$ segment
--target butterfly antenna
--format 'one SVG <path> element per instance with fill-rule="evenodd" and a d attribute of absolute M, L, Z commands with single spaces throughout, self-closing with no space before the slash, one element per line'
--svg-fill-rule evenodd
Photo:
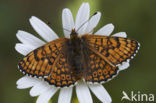
<path fill-rule="evenodd" d="M 47 21 L 46 20 L 46 24 L 51 25 L 51 22 Z M 69 32 L 71 32 L 71 31 L 65 28 L 62 29 Z"/>
<path fill-rule="evenodd" d="M 46 24 L 51 25 L 51 22 L 47 21 L 46 20 Z"/>
<path fill-rule="evenodd" d="M 89 16 L 91 17 L 82 24 L 80 26 L 77 30 L 76 32 L 78 32 L 81 28 L 82 27 L 88 22 L 89 22 L 89 21 L 91 18 L 92 17 L 98 13 L 96 12 L 91 16 Z"/>

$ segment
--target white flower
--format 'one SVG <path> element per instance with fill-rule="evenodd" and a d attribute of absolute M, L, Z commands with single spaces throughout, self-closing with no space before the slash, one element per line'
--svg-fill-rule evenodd
<path fill-rule="evenodd" d="M 102 13 L 98 12 L 93 16 L 89 19 L 90 8 L 88 3 L 83 3 L 79 9 L 76 17 L 75 24 L 74 23 L 73 17 L 71 11 L 67 8 L 63 10 L 62 15 L 62 17 L 64 32 L 65 37 L 69 38 L 71 32 L 67 31 L 68 30 L 72 31 L 71 30 L 75 28 L 75 29 L 79 35 L 90 32 L 95 28 L 99 21 Z M 19 89 L 23 89 L 32 87 L 30 91 L 30 95 L 33 96 L 39 96 L 37 100 L 37 103 L 47 103 L 58 90 L 59 88 L 54 87 L 48 84 L 42 79 L 34 78 L 26 76 L 24 76 L 17 81 L 17 88 Z M 112 101 L 111 97 L 110 96 L 107 92 L 105 88 L 100 84 L 86 84 L 85 82 L 81 81 L 76 86 L 76 92 L 78 99 L 80 103 L 93 103 L 93 101 L 91 95 L 90 90 L 94 93 L 101 102 L 106 103 L 111 103 Z M 24 31 L 19 30 L 17 34 L 17 38 L 21 41 L 21 43 L 17 43 L 15 47 L 16 50 L 23 55 L 25 55 L 46 43 L 31 34 Z M 33 16 L 30 18 L 30 22 L 32 26 L 35 30 L 45 41 L 49 42 L 58 38 L 58 37 L 54 31 L 47 25 L 39 19 Z M 67 88 L 61 88 L 58 100 L 58 103 L 70 103 L 72 95 L 73 87 L 69 87 Z M 107 25 L 102 27 L 100 30 L 93 34 L 104 35 L 109 35 L 113 32 L 114 28 L 115 27 L 111 24 L 107 24 Z M 122 65 L 119 67 L 121 71 L 122 70 L 126 69 L 129 65 L 128 61 Z M 126 37 L 126 33 L 125 32 L 121 32 L 113 35 L 113 36 Z M 85 23 L 83 26 L 81 24 Z M 87 22 L 85 21 L 90 20 Z M 80 29 L 78 28 L 81 27 Z"/>

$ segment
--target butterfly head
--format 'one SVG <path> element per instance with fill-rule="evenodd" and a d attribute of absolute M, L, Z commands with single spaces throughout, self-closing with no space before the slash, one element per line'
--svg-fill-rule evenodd
<path fill-rule="evenodd" d="M 72 29 L 72 31 L 70 35 L 71 38 L 77 37 L 78 35 L 76 31 L 74 30 L 76 29 Z"/>

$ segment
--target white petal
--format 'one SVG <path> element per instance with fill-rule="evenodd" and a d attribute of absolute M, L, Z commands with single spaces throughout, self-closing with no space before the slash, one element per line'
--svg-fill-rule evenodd
<path fill-rule="evenodd" d="M 36 48 L 45 44 L 45 42 L 44 42 L 31 34 L 24 31 L 19 30 L 16 35 L 19 40 L 24 44 L 32 45 L 35 49 Z"/>
<path fill-rule="evenodd" d="M 114 29 L 114 25 L 112 24 L 108 24 L 104 26 L 94 34 L 99 35 L 105 35 L 109 36 L 113 31 Z"/>
<path fill-rule="evenodd" d="M 97 25 L 100 19 L 101 15 L 100 11 L 99 13 L 98 11 L 97 14 L 92 16 L 93 17 L 89 20 L 88 25 L 85 31 L 85 33 L 88 33 L 92 31 Z"/>
<path fill-rule="evenodd" d="M 36 79 L 31 77 L 25 76 L 21 78 L 16 82 L 18 90 L 19 89 L 23 89 L 28 88 L 33 86 L 37 83 L 40 82 Z"/>
<path fill-rule="evenodd" d="M 93 103 L 91 95 L 88 87 L 86 83 L 82 82 L 84 83 L 79 83 L 76 87 L 76 92 L 78 99 L 80 103 Z"/>
<path fill-rule="evenodd" d="M 37 96 L 43 93 L 44 92 L 49 89 L 49 85 L 44 81 L 40 80 L 40 82 L 36 83 L 30 91 L 30 95 L 33 96 Z"/>
<path fill-rule="evenodd" d="M 49 87 L 46 91 L 39 96 L 36 102 L 37 103 L 48 103 L 48 102 L 53 95 L 55 94 L 58 89 L 55 87 Z"/>
<path fill-rule="evenodd" d="M 126 38 L 127 36 L 128 35 L 124 32 L 120 32 L 113 35 L 114 36 L 118 37 L 122 37 Z"/>
<path fill-rule="evenodd" d="M 89 84 L 89 86 L 91 90 L 101 102 L 106 103 L 111 103 L 112 101 L 111 97 L 110 96 L 104 87 L 100 84 Z"/>
<path fill-rule="evenodd" d="M 72 30 L 74 27 L 74 23 L 72 14 L 70 10 L 66 8 L 67 9 L 63 9 L 62 16 L 63 29 L 64 31 L 65 37 L 69 38 Z"/>
<path fill-rule="evenodd" d="M 88 3 L 83 3 L 80 7 L 76 16 L 75 27 L 75 28 L 79 35 L 80 34 L 84 34 L 86 28 L 88 23 L 86 23 L 89 19 L 90 8 Z M 86 25 L 83 25 L 84 24 Z"/>
<path fill-rule="evenodd" d="M 31 51 L 35 49 L 33 46 L 19 43 L 16 43 L 15 47 L 16 51 L 17 51 L 21 54 L 25 56 L 26 55 L 31 52 Z"/>
<path fill-rule="evenodd" d="M 119 66 L 120 71 L 121 70 L 124 70 L 128 68 L 130 66 L 129 62 L 124 62 L 123 64 Z"/>
<path fill-rule="evenodd" d="M 49 42 L 58 38 L 58 37 L 54 31 L 46 24 L 42 21 L 36 17 L 34 16 L 33 16 L 29 19 L 32 26 L 38 34 L 41 34 L 39 35 L 45 39 L 45 40 Z"/>
<path fill-rule="evenodd" d="M 70 103 L 72 95 L 72 87 L 67 87 L 69 88 L 62 88 L 60 91 L 59 98 L 58 99 L 58 103 Z"/>

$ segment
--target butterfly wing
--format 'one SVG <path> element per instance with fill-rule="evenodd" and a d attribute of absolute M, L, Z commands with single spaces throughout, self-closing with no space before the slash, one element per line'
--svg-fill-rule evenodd
<path fill-rule="evenodd" d="M 44 78 L 49 84 L 54 85 L 57 87 L 60 87 L 69 86 L 75 83 L 76 82 L 74 76 L 73 78 L 72 73 L 69 65 L 67 61 L 67 57 L 65 51 L 64 51 L 66 47 L 66 42 L 69 40 L 66 38 L 61 38 L 48 43 L 38 48 L 31 52 L 20 61 L 18 65 L 19 68 L 23 73 L 31 76 L 34 77 L 34 76 Z"/>
<path fill-rule="evenodd" d="M 54 66 L 54 69 L 52 73 L 51 71 L 51 74 L 46 78 L 45 79 L 49 84 L 54 85 L 57 87 L 66 87 L 73 86 L 76 82 L 76 80 L 72 71 L 70 63 L 67 62 L 69 62 L 67 58 L 68 58 L 66 54 L 62 53 L 59 58 L 57 62 Z"/>
<path fill-rule="evenodd" d="M 84 51 L 83 49 L 84 55 L 86 72 L 84 74 L 85 81 L 89 83 L 101 83 L 106 82 L 116 76 L 119 70 L 118 67 L 114 67 L 109 64 L 102 58 L 98 55 L 96 54 L 92 51 L 86 47 L 85 47 Z"/>
<path fill-rule="evenodd" d="M 53 64 L 55 64 L 55 60 L 56 62 L 58 58 L 61 50 L 63 49 L 63 43 L 67 42 L 66 41 L 66 39 L 65 38 L 61 39 L 55 40 L 38 48 L 31 52 L 20 61 L 18 65 L 19 69 L 24 73 L 30 75 L 39 77 L 43 77 L 49 75 L 52 69 Z"/>
<path fill-rule="evenodd" d="M 88 48 L 101 57 L 108 63 L 113 66 L 117 66 L 133 58 L 136 54 L 139 48 L 139 43 L 137 41 L 126 38 L 119 37 L 107 36 L 90 35 L 86 35 L 82 36 L 82 38 L 85 43 L 85 46 L 86 44 Z"/>

